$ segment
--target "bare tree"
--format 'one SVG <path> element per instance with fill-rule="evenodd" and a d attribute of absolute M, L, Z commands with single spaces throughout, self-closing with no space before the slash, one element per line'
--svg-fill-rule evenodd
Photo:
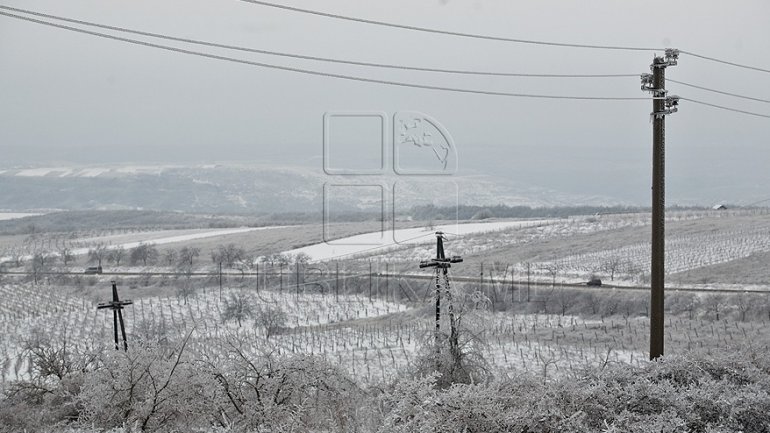
<path fill-rule="evenodd" d="M 108 257 L 108 259 L 111 263 L 115 263 L 115 266 L 120 266 L 120 262 L 126 257 L 126 251 L 122 245 L 110 250 Z"/>
<path fill-rule="evenodd" d="M 144 266 L 157 260 L 159 254 L 154 244 L 147 244 L 141 243 L 130 251 L 130 260 L 132 265 L 134 265 L 141 261 Z"/>
<path fill-rule="evenodd" d="M 33 255 L 33 257 L 28 266 L 29 273 L 32 275 L 34 284 L 38 283 L 42 275 L 49 271 L 49 262 L 46 254 L 38 252 Z"/>
<path fill-rule="evenodd" d="M 703 304 L 707 311 L 714 316 L 716 321 L 720 321 L 720 315 L 723 311 L 726 306 L 725 297 L 719 294 L 713 294 L 703 297 Z"/>
<path fill-rule="evenodd" d="M 177 296 L 181 296 L 184 300 L 184 304 L 187 305 L 188 299 L 191 296 L 195 294 L 196 289 L 192 281 L 189 270 L 182 280 L 177 286 Z"/>
<path fill-rule="evenodd" d="M 272 267 L 276 265 L 276 264 L 281 265 L 286 265 L 290 263 L 291 259 L 287 256 L 283 254 L 277 253 L 275 254 L 271 254 L 263 256 L 261 260 L 264 263 L 268 264 Z"/>
<path fill-rule="evenodd" d="M 253 307 L 253 299 L 249 296 L 243 293 L 231 293 L 229 297 L 224 300 L 224 308 L 221 313 L 221 319 L 223 323 L 233 320 L 237 322 L 238 326 L 242 327 L 242 322 L 251 318 L 255 317 L 255 311 Z"/>
<path fill-rule="evenodd" d="M 295 264 L 296 263 L 301 265 L 305 265 L 309 263 L 311 259 L 311 257 L 307 254 L 303 252 L 298 252 L 294 257 Z"/>
<path fill-rule="evenodd" d="M 560 267 L 558 264 L 554 263 L 547 263 L 541 267 L 541 269 L 546 271 L 552 278 L 552 287 L 555 287 L 556 278 L 557 278 Z"/>
<path fill-rule="evenodd" d="M 215 250 L 211 252 L 211 258 L 214 263 L 221 263 L 228 268 L 232 268 L 236 263 L 241 261 L 245 258 L 246 254 L 244 250 L 233 243 L 225 245 L 221 245 Z"/>
<path fill-rule="evenodd" d="M 97 263 L 100 268 L 103 262 L 108 256 L 109 251 L 105 245 L 100 244 L 93 248 L 89 249 L 88 254 L 88 263 Z"/>
<path fill-rule="evenodd" d="M 568 309 L 574 304 L 575 296 L 572 292 L 566 289 L 562 286 L 558 291 L 556 298 L 556 301 L 560 309 L 561 316 L 565 316 Z"/>
<path fill-rule="evenodd" d="M 288 321 L 288 316 L 285 311 L 278 306 L 265 306 L 258 309 L 255 319 L 255 325 L 262 328 L 265 332 L 266 338 L 268 339 L 278 331 L 285 326 Z"/>
<path fill-rule="evenodd" d="M 755 298 L 744 292 L 740 293 L 734 297 L 737 310 L 740 314 L 740 320 L 745 322 L 748 312 L 751 311 L 754 307 Z"/>
<path fill-rule="evenodd" d="M 614 290 L 612 293 L 602 299 L 601 307 L 602 317 L 611 316 L 617 314 L 620 308 L 621 301 L 621 297 Z"/>
<path fill-rule="evenodd" d="M 200 256 L 200 248 L 194 247 L 183 247 L 179 252 L 179 260 L 180 264 L 184 263 L 191 268 L 193 267 L 195 259 Z"/>
<path fill-rule="evenodd" d="M 171 248 L 170 248 L 164 252 L 163 257 L 168 267 L 172 267 L 177 259 L 177 251 Z"/>
<path fill-rule="evenodd" d="M 547 379 L 548 370 L 549 366 L 557 364 L 561 359 L 561 353 L 553 352 L 549 347 L 546 354 L 546 347 L 541 347 L 537 352 L 537 361 L 541 364 L 542 368 L 543 383 L 545 383 Z"/>
<path fill-rule="evenodd" d="M 69 265 L 69 263 L 74 261 L 76 257 L 75 256 L 71 248 L 67 247 L 68 246 L 64 246 L 59 249 L 58 255 L 62 263 L 65 267 Z"/>
<path fill-rule="evenodd" d="M 611 281 L 614 281 L 614 277 L 616 273 L 620 270 L 623 263 L 622 259 L 617 256 L 612 256 L 603 263 L 601 267 L 602 271 L 603 271 L 609 274 Z"/>
<path fill-rule="evenodd" d="M 591 292 L 581 293 L 580 300 L 581 298 L 581 304 L 583 304 L 583 308 L 589 309 L 591 313 L 595 315 L 598 314 L 600 303 L 600 299 L 595 293 Z"/>

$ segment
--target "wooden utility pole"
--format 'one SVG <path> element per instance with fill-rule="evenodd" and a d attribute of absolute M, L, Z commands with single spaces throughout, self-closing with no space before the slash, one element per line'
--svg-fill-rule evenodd
<path fill-rule="evenodd" d="M 483 290 L 484 278 L 484 264 L 482 261 L 480 264 L 480 290 Z"/>
<path fill-rule="evenodd" d="M 527 301 L 529 304 L 530 300 L 530 280 L 531 268 L 531 264 L 528 262 L 526 263 L 527 267 Z"/>
<path fill-rule="evenodd" d="M 665 236 L 665 116 L 677 112 L 678 97 L 669 97 L 665 88 L 665 68 L 677 65 L 678 50 L 667 49 L 664 57 L 654 57 L 651 67 L 652 74 L 642 74 L 642 90 L 649 91 L 653 94 L 653 111 L 651 115 L 653 122 L 653 159 L 652 182 L 652 217 L 651 260 L 650 341 L 650 360 L 656 359 L 664 354 L 664 310 L 665 252 L 664 248 Z"/>
<path fill-rule="evenodd" d="M 219 300 L 221 303 L 222 299 L 222 263 L 220 260 L 219 265 Z"/>
<path fill-rule="evenodd" d="M 131 300 L 125 300 L 121 301 L 119 298 L 117 288 L 116 281 L 112 281 L 112 302 L 100 303 L 97 305 L 97 309 L 111 309 L 113 312 L 113 323 L 114 335 L 115 349 L 119 351 L 119 340 L 118 329 L 120 329 L 123 341 L 123 347 L 126 352 L 127 350 L 127 341 L 124 322 L 122 312 L 125 306 L 133 304 Z"/>
<path fill-rule="evenodd" d="M 389 285 L 389 265 L 386 261 L 385 266 L 385 290 L 384 297 L 387 302 L 388 297 Z"/>
<path fill-rule="evenodd" d="M 452 298 L 448 274 L 448 269 L 452 263 L 458 263 L 464 260 L 459 256 L 454 256 L 446 258 L 443 245 L 443 232 L 437 230 L 436 234 L 437 240 L 437 249 L 435 259 L 421 261 L 419 267 L 424 268 L 431 267 L 435 268 L 435 339 L 436 361 L 437 369 L 440 363 L 441 345 L 441 334 L 440 330 L 441 314 L 441 290 L 442 286 L 441 277 L 443 273 L 443 282 L 445 294 L 448 302 L 448 311 L 450 326 L 449 344 L 450 348 L 450 352 L 455 362 L 459 362 L 459 335 L 454 315 Z"/>

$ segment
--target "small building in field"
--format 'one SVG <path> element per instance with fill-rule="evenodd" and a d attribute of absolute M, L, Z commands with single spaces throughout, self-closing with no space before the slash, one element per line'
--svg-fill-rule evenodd
<path fill-rule="evenodd" d="M 723 204 L 717 204 L 712 207 L 713 210 L 726 210 L 727 208 L 727 206 Z"/>

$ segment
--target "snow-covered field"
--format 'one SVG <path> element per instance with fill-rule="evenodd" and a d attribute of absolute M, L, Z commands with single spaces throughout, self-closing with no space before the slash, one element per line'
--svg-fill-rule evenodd
<path fill-rule="evenodd" d="M 151 243 L 157 245 L 162 245 L 236 234 L 240 234 L 249 232 L 282 228 L 286 226 L 268 226 L 266 227 L 250 227 L 218 229 L 167 230 L 141 233 L 137 234 L 125 234 L 110 236 L 103 236 L 95 238 L 83 238 L 82 241 L 86 243 L 93 243 L 97 242 L 109 245 L 115 248 L 122 247 L 128 249 L 136 247 L 141 243 Z M 85 252 L 78 252 L 75 254 L 81 254 Z"/>
<path fill-rule="evenodd" d="M 145 165 L 125 166 L 122 165 L 118 166 L 101 166 L 41 167 L 21 169 L 12 169 L 0 170 L 0 174 L 12 175 L 22 177 L 78 177 L 91 178 L 101 176 L 107 174 L 152 174 L 157 175 L 168 169 L 180 167 L 176 165 Z"/>
<path fill-rule="evenodd" d="M 0 221 L 7 220 L 17 219 L 26 217 L 31 216 L 36 216 L 41 214 L 37 213 L 20 213 L 4 212 L 0 212 Z"/>
<path fill-rule="evenodd" d="M 36 286 L 29 284 L 0 285 L 0 295 L 4 301 L 0 305 L 0 379 L 6 380 L 24 375 L 24 359 L 20 355 L 23 340 L 42 333 L 54 338 L 64 338 L 65 333 L 78 344 L 103 344 L 108 348 L 112 343 L 112 317 L 108 310 L 97 310 L 93 302 L 57 291 L 48 286 Z M 220 302 L 218 290 L 207 289 L 189 296 L 186 302 L 182 296 L 164 298 L 154 297 L 135 299 L 133 305 L 126 308 L 124 314 L 130 339 L 148 335 L 178 340 L 195 327 L 192 346 L 204 351 L 208 340 L 230 333 L 244 334 L 265 342 L 265 336 L 249 318 L 240 327 L 234 320 L 223 324 L 222 313 L 226 303 Z M 328 295 L 267 291 L 257 292 L 225 289 L 221 295 L 226 302 L 231 295 L 244 295 L 253 309 L 268 307 L 278 307 L 287 313 L 286 329 L 320 326 L 353 320 L 365 319 L 405 311 L 405 305 L 357 295 Z M 283 336 L 274 336 L 278 353 L 292 350 L 280 342 Z M 131 290 L 122 290 L 122 298 L 130 298 Z"/>
<path fill-rule="evenodd" d="M 538 226 L 553 222 L 552 218 L 541 220 L 522 220 L 440 225 L 431 228 L 427 227 L 400 229 L 389 231 L 368 233 L 329 241 L 283 252 L 291 256 L 302 253 L 307 254 L 312 261 L 322 261 L 337 258 L 347 258 L 363 254 L 379 254 L 395 247 L 412 245 L 429 244 L 435 241 L 435 231 L 442 231 L 450 237 L 460 237 L 517 228 Z"/>
<path fill-rule="evenodd" d="M 286 226 L 269 226 L 265 227 L 254 227 L 214 229 L 167 230 L 133 233 L 126 233 L 93 237 L 80 238 L 69 243 L 77 246 L 71 249 L 71 253 L 75 255 L 86 255 L 91 248 L 97 245 L 105 245 L 108 249 L 123 248 L 130 249 L 142 244 L 164 245 L 216 237 L 282 228 Z M 13 260 L 11 256 L 0 256 L 0 263 Z M 20 257 L 24 260 L 29 260 L 32 256 L 30 251 Z"/>

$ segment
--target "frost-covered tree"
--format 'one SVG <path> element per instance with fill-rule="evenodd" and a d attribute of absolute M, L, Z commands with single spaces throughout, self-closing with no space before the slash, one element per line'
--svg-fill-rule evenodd
<path fill-rule="evenodd" d="M 448 290 L 442 290 L 442 311 L 438 329 L 426 335 L 420 347 L 414 371 L 418 377 L 435 372 L 439 373 L 436 382 L 438 386 L 444 388 L 456 383 L 465 383 L 484 382 L 489 376 L 488 365 L 481 352 L 485 344 L 483 336 L 486 323 L 486 312 L 491 306 L 491 301 L 480 291 L 468 292 L 460 286 L 454 286 Z"/>
<path fill-rule="evenodd" d="M 260 306 L 257 310 L 254 320 L 256 326 L 261 328 L 264 330 L 266 338 L 268 339 L 287 324 L 288 320 L 288 316 L 285 311 L 278 306 L 271 306 Z"/>
<path fill-rule="evenodd" d="M 122 245 L 117 247 L 110 250 L 108 255 L 108 259 L 110 263 L 114 263 L 119 268 L 121 261 L 125 258 L 127 253 L 124 247 Z"/>
<path fill-rule="evenodd" d="M 70 263 L 75 261 L 76 257 L 73 252 L 72 249 L 66 246 L 64 246 L 59 249 L 58 254 L 59 258 L 64 266 L 68 266 Z"/>
<path fill-rule="evenodd" d="M 104 367 L 88 375 L 83 384 L 80 397 L 83 407 L 81 422 L 102 429 L 110 429 L 126 425 L 133 426 L 138 431 L 146 432 L 161 431 L 191 431 L 208 424 L 216 413 L 212 406 L 216 401 L 216 384 L 213 377 L 201 373 L 185 350 L 187 339 L 176 347 L 169 349 L 152 345 L 135 345 L 128 351 L 109 351 L 104 356 Z"/>
<path fill-rule="evenodd" d="M 108 258 L 109 251 L 106 245 L 100 244 L 88 250 L 88 263 L 97 263 L 98 266 L 101 267 L 104 260 Z"/>
<path fill-rule="evenodd" d="M 136 265 L 140 262 L 146 267 L 148 263 L 150 264 L 154 263 L 158 258 L 159 254 L 157 249 L 154 244 L 149 244 L 141 243 L 130 250 L 129 258 L 132 265 Z"/>
<path fill-rule="evenodd" d="M 183 247 L 179 252 L 178 258 L 180 265 L 184 265 L 192 269 L 195 259 L 200 256 L 200 248 L 194 247 Z"/>
<path fill-rule="evenodd" d="M 239 327 L 241 327 L 244 321 L 254 318 L 256 314 L 256 310 L 254 306 L 254 299 L 244 293 L 231 293 L 224 301 L 224 307 L 221 313 L 221 319 L 223 323 L 235 320 Z"/>
<path fill-rule="evenodd" d="M 221 245 L 215 250 L 211 251 L 211 258 L 214 263 L 219 263 L 228 268 L 232 268 L 237 263 L 243 261 L 246 256 L 246 253 L 244 249 L 237 246 L 233 243 L 225 245 Z"/>

